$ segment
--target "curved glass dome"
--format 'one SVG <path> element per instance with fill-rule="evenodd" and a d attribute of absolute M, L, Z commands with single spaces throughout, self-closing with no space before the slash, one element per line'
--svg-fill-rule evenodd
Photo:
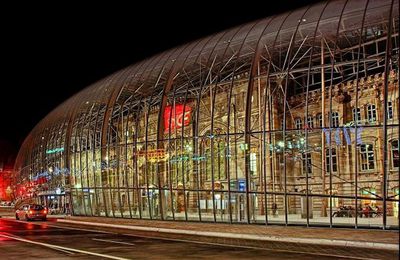
<path fill-rule="evenodd" d="M 398 228 L 399 190 L 399 98 L 398 72 L 399 64 L 399 6 L 397 0 L 342 0 L 324 2 L 236 27 L 162 53 L 117 72 L 89 86 L 63 103 L 42 120 L 27 137 L 20 150 L 16 163 L 15 194 L 19 201 L 34 199 L 59 211 L 78 215 L 173 220 L 320 225 L 378 226 L 384 228 Z"/>

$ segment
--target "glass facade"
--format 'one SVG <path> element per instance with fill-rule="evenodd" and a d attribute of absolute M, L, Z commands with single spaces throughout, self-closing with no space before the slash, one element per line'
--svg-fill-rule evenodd
<path fill-rule="evenodd" d="M 399 227 L 399 145 L 399 6 L 397 0 L 339 0 L 326 2 L 237 27 L 165 52 L 133 65 L 91 85 L 62 104 L 41 121 L 28 136 L 20 149 L 15 168 L 15 191 L 20 200 L 35 199 L 47 202 L 58 197 L 58 204 L 76 215 L 150 219 L 243 223 L 284 224 L 394 228 Z"/>

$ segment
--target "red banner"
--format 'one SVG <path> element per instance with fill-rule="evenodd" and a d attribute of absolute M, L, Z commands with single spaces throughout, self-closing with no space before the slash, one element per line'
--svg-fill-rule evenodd
<path fill-rule="evenodd" d="M 165 132 L 169 132 L 171 130 L 182 128 L 182 126 L 186 126 L 189 125 L 190 121 L 191 113 L 191 107 L 187 105 L 186 106 L 182 104 L 178 104 L 174 106 L 166 106 L 164 113 L 164 130 Z M 185 108 L 185 112 L 184 114 L 184 110 Z"/>

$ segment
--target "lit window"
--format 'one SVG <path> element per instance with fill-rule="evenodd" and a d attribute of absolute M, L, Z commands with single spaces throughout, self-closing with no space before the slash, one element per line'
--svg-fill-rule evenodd
<path fill-rule="evenodd" d="M 314 124 L 313 117 L 312 116 L 308 116 L 307 119 L 307 126 L 309 129 L 312 128 L 310 129 L 314 128 Z"/>
<path fill-rule="evenodd" d="M 387 106 L 387 119 L 393 119 L 393 106 L 391 101 L 388 101 Z"/>
<path fill-rule="evenodd" d="M 399 160 L 399 140 L 395 140 L 391 142 L 391 148 L 392 166 L 394 168 L 398 168 L 399 166 L 400 161 Z"/>
<path fill-rule="evenodd" d="M 322 128 L 323 126 L 323 122 L 322 118 L 323 120 L 322 114 L 317 114 L 316 119 L 317 117 L 317 120 L 318 126 Z"/>
<path fill-rule="evenodd" d="M 328 207 L 337 208 L 339 207 L 339 198 L 335 197 L 332 197 L 330 200 L 328 197 Z"/>
<path fill-rule="evenodd" d="M 365 197 L 365 198 L 361 200 L 361 206 L 363 207 L 367 205 L 374 206 L 376 205 L 376 200 L 372 199 L 377 197 L 376 194 L 376 189 L 368 187 L 360 189 L 361 195 L 361 196 Z"/>
<path fill-rule="evenodd" d="M 375 122 L 377 117 L 376 114 L 376 106 L 372 104 L 369 104 L 367 107 L 367 117 L 368 121 L 373 122 Z"/>
<path fill-rule="evenodd" d="M 312 162 L 311 153 L 303 153 L 302 156 L 302 175 L 305 175 L 307 172 L 307 175 L 311 175 L 312 173 Z"/>
<path fill-rule="evenodd" d="M 337 160 L 336 149 L 334 148 L 330 149 L 327 149 L 326 152 L 326 171 L 328 174 L 331 170 L 331 161 L 332 163 L 332 172 L 337 172 Z M 330 153 L 331 150 L 331 155 Z"/>
<path fill-rule="evenodd" d="M 353 122 L 356 124 L 360 124 L 361 118 L 361 112 L 360 108 L 353 108 L 352 110 L 353 118 Z"/>
<path fill-rule="evenodd" d="M 333 112 L 331 113 L 332 121 L 331 126 L 334 127 L 339 127 L 339 113 L 337 112 Z"/>
<path fill-rule="evenodd" d="M 338 192 L 336 191 L 332 191 L 332 196 L 331 198 L 327 198 L 328 205 L 329 209 L 330 207 L 335 208 L 339 207 L 339 198 L 337 197 L 333 197 L 338 195 Z M 330 190 L 328 189 L 326 189 L 326 194 L 330 194 Z"/>
<path fill-rule="evenodd" d="M 295 121 L 295 128 L 298 129 L 302 129 L 303 127 L 303 126 L 301 118 L 296 118 Z"/>
<path fill-rule="evenodd" d="M 250 171 L 252 175 L 256 175 L 257 173 L 257 158 L 256 153 L 250 153 Z"/>
<path fill-rule="evenodd" d="M 372 144 L 363 144 L 361 145 L 360 146 L 360 153 L 361 161 L 360 159 L 361 166 L 361 170 L 364 171 L 373 170 L 375 167 L 374 155 L 373 146 Z"/>

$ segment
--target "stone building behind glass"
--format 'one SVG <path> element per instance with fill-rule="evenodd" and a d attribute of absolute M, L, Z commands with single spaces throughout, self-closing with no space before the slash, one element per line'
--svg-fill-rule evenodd
<path fill-rule="evenodd" d="M 325 2 L 237 27 L 165 52 L 129 67 L 93 84 L 63 103 L 40 122 L 27 137 L 17 157 L 15 181 L 16 195 L 21 199 L 34 199 L 46 203 L 57 201 L 57 206 L 63 212 L 67 206 L 76 215 L 173 220 L 318 225 L 337 226 L 341 225 L 398 228 L 399 184 L 399 35 L 398 1 L 364 1 L 354 0 Z"/>

